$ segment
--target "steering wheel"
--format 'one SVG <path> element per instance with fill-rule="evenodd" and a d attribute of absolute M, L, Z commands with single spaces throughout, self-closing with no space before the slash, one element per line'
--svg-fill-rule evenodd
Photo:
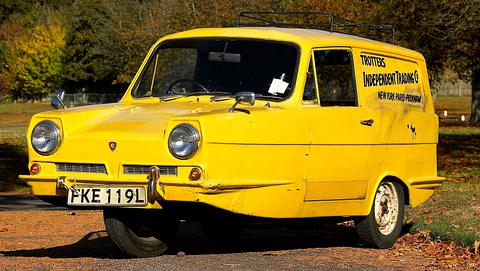
<path fill-rule="evenodd" d="M 184 79 L 180 79 L 173 82 L 168 86 L 166 93 L 180 94 L 184 94 L 182 93 L 178 93 L 174 88 L 175 85 L 186 82 L 191 83 L 197 86 L 204 92 L 209 93 L 209 92 L 206 87 L 199 82 L 193 79 L 183 78 Z"/>

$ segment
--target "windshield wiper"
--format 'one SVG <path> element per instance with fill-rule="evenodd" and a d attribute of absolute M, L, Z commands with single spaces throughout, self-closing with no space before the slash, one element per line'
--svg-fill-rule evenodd
<path fill-rule="evenodd" d="M 268 99 L 277 100 L 282 100 L 282 101 L 286 98 L 275 96 L 265 95 L 259 94 L 255 94 L 255 98 L 263 99 L 268 100 Z"/>
<path fill-rule="evenodd" d="M 229 99 L 236 95 L 234 94 L 229 92 L 215 91 L 207 92 L 201 91 L 197 91 L 199 92 L 192 92 L 184 94 L 175 94 L 167 96 L 160 96 L 160 101 L 165 102 L 166 102 L 186 97 L 197 96 L 212 95 L 211 101 L 214 102 L 218 101 L 222 101 L 224 99 Z M 285 99 L 284 98 L 276 96 L 265 95 L 259 94 L 255 94 L 255 97 L 259 99 L 283 101 Z"/>
<path fill-rule="evenodd" d="M 182 94 L 176 94 L 168 96 L 161 96 L 159 101 L 166 102 L 178 99 L 180 98 L 193 96 L 198 95 L 211 95 L 209 94 L 211 93 L 202 91 L 203 92 L 193 92 Z"/>
<path fill-rule="evenodd" d="M 226 92 L 216 91 L 218 92 L 214 92 L 215 95 L 211 97 L 210 101 L 212 102 L 223 101 L 231 99 L 235 97 L 235 95 L 234 93 Z"/>
<path fill-rule="evenodd" d="M 180 94 L 176 94 L 176 95 L 160 96 L 159 98 L 161 102 L 166 102 L 180 98 L 185 97 L 185 95 Z"/>
<path fill-rule="evenodd" d="M 208 92 L 195 92 L 187 93 L 186 96 L 190 96 L 211 95 L 215 96 L 218 95 L 232 95 L 232 93 L 219 91 L 210 91 Z"/>
<path fill-rule="evenodd" d="M 208 95 L 212 95 L 214 97 L 218 95 L 233 95 L 232 93 L 228 92 L 215 91 L 207 92 L 203 91 L 199 91 L 197 92 L 193 92 L 182 94 L 178 94 L 167 96 L 160 96 L 160 101 L 165 102 L 166 102 L 174 100 L 185 97 L 198 96 Z"/>

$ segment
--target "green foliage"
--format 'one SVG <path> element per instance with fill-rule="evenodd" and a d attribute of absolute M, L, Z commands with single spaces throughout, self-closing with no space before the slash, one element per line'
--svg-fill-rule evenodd
<path fill-rule="evenodd" d="M 479 200 L 480 184 L 474 181 L 467 183 L 458 182 L 452 177 L 448 176 L 450 181 L 443 184 L 428 201 L 416 208 L 407 212 L 407 219 L 414 223 L 411 230 L 414 232 L 425 230 L 430 231 L 433 237 L 446 241 L 453 240 L 465 246 L 472 246 L 474 242 L 480 238 L 480 233 L 478 226 L 480 222 L 480 218 L 477 207 Z"/>
<path fill-rule="evenodd" d="M 473 69 L 480 64 L 477 60 L 479 55 L 480 19 L 480 0 L 459 0 L 419 1 L 414 4 L 407 0 L 377 0 L 372 2 L 372 9 L 368 17 L 375 21 L 393 25 L 397 32 L 400 45 L 420 51 L 425 57 L 431 71 L 437 72 L 442 70 L 446 66 L 454 69 L 460 75 L 468 79 Z"/>
<path fill-rule="evenodd" d="M 46 25 L 49 33 L 51 22 L 44 21 L 49 17 L 41 14 L 44 10 L 58 11 L 62 16 L 52 20 L 68 17 L 65 28 L 66 40 L 63 62 L 65 70 L 63 77 L 47 76 L 48 80 L 58 79 L 58 85 L 63 83 L 65 78 L 69 88 L 91 88 L 97 85 L 104 87 L 130 82 L 149 48 L 159 37 L 174 32 L 201 27 L 234 26 L 236 16 L 240 11 L 251 10 L 286 10 L 327 11 L 356 22 L 392 24 L 396 29 L 398 44 L 420 51 L 425 57 L 429 66 L 430 75 L 440 74 L 445 67 L 452 68 L 464 78 L 473 77 L 475 70 L 479 70 L 480 0 L 457 0 L 419 1 L 414 4 L 407 0 L 338 0 L 326 1 L 304 0 L 300 1 L 286 0 L 270 0 L 204 1 L 196 0 L 178 1 L 174 0 L 152 1 L 128 0 L 56 0 L 42 1 L 24 0 L 20 1 L 5 0 L 0 3 L 0 46 L 3 50 L 4 60 L 0 48 L 0 62 L 5 62 L 10 68 L 10 72 L 0 65 L 0 93 L 14 90 L 18 93 L 19 87 L 34 88 L 52 86 L 52 81 L 48 84 L 18 82 L 15 71 L 15 60 L 19 55 L 18 46 L 25 37 L 42 30 L 37 28 L 38 23 Z M 321 22 L 317 15 L 303 17 L 287 17 L 287 21 L 296 21 Z M 45 62 L 56 61 L 59 56 L 55 56 Z M 27 75 L 37 74 L 34 68 Z M 28 78 L 24 69 L 21 78 Z M 31 90 L 21 90 L 26 96 Z M 55 48 L 52 53 L 59 54 Z"/>
<path fill-rule="evenodd" d="M 69 26 L 66 46 L 67 52 L 66 79 L 76 82 L 87 81 L 97 81 L 105 79 L 109 75 L 98 71 L 100 59 L 104 56 L 98 51 L 98 44 L 102 42 L 99 38 L 98 34 L 105 25 L 107 20 L 106 13 L 101 1 L 80 0 L 75 2 L 71 8 L 72 15 L 69 21 Z"/>
<path fill-rule="evenodd" d="M 472 247 L 474 243 L 480 237 L 470 230 L 466 230 L 466 228 L 474 226 L 477 221 L 468 221 L 471 223 L 467 226 L 463 225 L 461 227 L 455 224 L 452 225 L 451 221 L 447 220 L 439 219 L 440 220 L 433 221 L 428 224 L 424 222 L 419 222 L 411 227 L 411 232 L 414 233 L 426 230 L 428 230 L 433 238 L 445 241 L 454 241 L 459 244 L 463 246 Z"/>
<path fill-rule="evenodd" d="M 52 9 L 36 3 L 26 14 L 14 13 L 5 22 L 0 25 L 0 34 L 1 40 L 0 45 L 4 50 L 5 54 L 0 69 L 0 91 L 6 89 L 17 98 L 20 97 L 28 99 L 34 99 L 43 97 L 60 86 L 62 84 L 63 76 L 65 33 L 64 18 L 61 11 Z"/>
<path fill-rule="evenodd" d="M 214 1 L 176 1 L 172 0 L 160 1 L 113 0 L 77 1 L 72 7 L 72 16 L 67 43 L 68 60 L 67 71 L 67 77 L 70 82 L 82 85 L 89 85 L 107 82 L 111 84 L 129 83 L 140 65 L 147 51 L 157 39 L 164 35 L 197 27 L 217 27 L 234 24 L 236 14 L 241 10 L 251 8 L 256 9 L 253 1 L 222 2 Z M 256 5 L 263 6 L 262 1 L 255 1 Z"/>
<path fill-rule="evenodd" d="M 18 42 L 23 36 L 24 29 L 23 29 L 20 16 L 11 16 L 9 20 L 0 25 L 0 46 L 3 50 L 4 54 L 0 62 L 0 93 L 11 93 L 13 88 L 15 66 L 18 50 L 17 51 Z"/>
<path fill-rule="evenodd" d="M 24 13 L 30 10 L 34 6 L 35 0 L 29 0 L 31 1 L 26 0 L 22 1 L 14 0 L 3 0 L 0 4 L 0 22 L 1 22 L 7 19 L 11 14 L 16 13 Z"/>
<path fill-rule="evenodd" d="M 168 11 L 172 9 L 176 2 L 170 1 L 158 1 L 148 2 L 129 0 L 124 1 L 105 1 L 104 6 L 106 10 L 105 16 L 109 20 L 98 33 L 99 41 L 95 46 L 95 51 L 99 52 L 103 57 L 99 60 L 96 69 L 96 74 L 103 74 L 110 79 L 112 84 L 125 83 L 130 82 L 149 48 L 160 36 L 174 31 L 169 26 L 168 19 L 170 15 Z M 129 21 L 124 19 L 129 17 Z"/>
<path fill-rule="evenodd" d="M 439 142 L 437 151 L 438 171 L 439 175 L 446 177 L 447 181 L 437 188 L 433 196 L 420 206 L 408 212 L 407 219 L 414 223 L 412 230 L 416 231 L 429 230 L 433 236 L 442 240 L 453 240 L 464 245 L 471 246 L 476 240 L 480 240 L 480 208 L 480 127 L 471 126 L 464 122 L 459 122 L 455 125 L 450 124 L 440 128 Z"/>
<path fill-rule="evenodd" d="M 15 95 L 29 98 L 44 97 L 52 91 L 60 86 L 63 75 L 63 62 L 65 37 L 65 33 L 61 26 L 55 25 L 46 26 L 46 25 L 39 24 L 34 27 L 32 32 L 27 39 L 20 41 L 18 49 L 20 54 L 16 60 L 16 72 L 14 85 Z"/>

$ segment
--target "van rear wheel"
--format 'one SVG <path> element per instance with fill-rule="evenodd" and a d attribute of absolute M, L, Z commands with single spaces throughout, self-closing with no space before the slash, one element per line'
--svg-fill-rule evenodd
<path fill-rule="evenodd" d="M 380 248 L 389 248 L 393 246 L 401 232 L 403 221 L 405 205 L 405 201 L 403 188 L 400 184 L 388 181 L 383 181 L 377 189 L 370 213 L 368 216 L 359 219 L 355 221 L 356 229 L 362 242 L 369 246 Z"/>
<path fill-rule="evenodd" d="M 165 253 L 173 241 L 177 231 L 179 222 L 176 218 L 166 214 L 162 211 L 152 210 L 126 209 L 118 209 L 112 208 L 110 209 L 104 209 L 104 221 L 106 229 L 111 239 L 122 252 L 131 257 L 152 257 L 159 256 Z"/>

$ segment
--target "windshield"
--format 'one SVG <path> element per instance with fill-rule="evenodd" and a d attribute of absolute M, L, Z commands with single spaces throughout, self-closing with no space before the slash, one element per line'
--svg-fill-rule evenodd
<path fill-rule="evenodd" d="M 146 65 L 132 93 L 134 98 L 153 97 L 163 97 L 183 95 L 210 94 L 220 93 L 228 95 L 243 91 L 255 92 L 259 97 L 282 99 L 290 96 L 292 89 L 297 62 L 297 47 L 291 44 L 277 42 L 257 40 L 241 40 L 211 39 L 182 39 L 166 41 L 159 46 Z"/>

